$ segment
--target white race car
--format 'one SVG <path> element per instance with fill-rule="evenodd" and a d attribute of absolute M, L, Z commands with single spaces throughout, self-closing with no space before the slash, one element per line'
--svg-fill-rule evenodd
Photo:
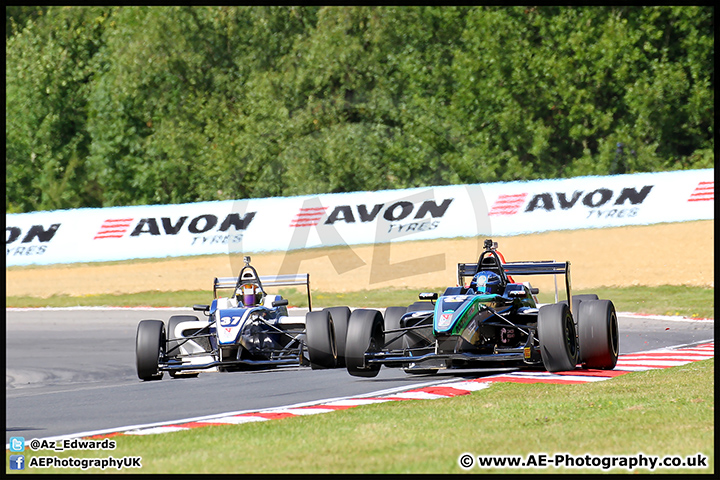
<path fill-rule="evenodd" d="M 344 342 L 350 311 L 349 307 L 334 307 L 312 312 L 309 282 L 309 274 L 285 275 L 260 277 L 250 263 L 250 257 L 244 257 L 245 264 L 237 277 L 215 278 L 213 288 L 214 299 L 210 305 L 194 305 L 193 309 L 204 313 L 205 318 L 201 319 L 194 315 L 172 315 L 166 324 L 160 320 L 142 320 L 138 326 L 136 340 L 136 362 L 138 377 L 143 380 L 159 380 L 167 370 L 171 377 L 196 376 L 202 370 L 226 371 L 281 366 L 309 365 L 313 368 L 333 368 L 344 365 Z M 265 286 L 285 286 L 306 285 L 309 311 L 305 316 L 288 316 L 288 300 L 279 295 L 268 295 Z M 218 290 L 233 289 L 229 297 L 218 297 Z"/>

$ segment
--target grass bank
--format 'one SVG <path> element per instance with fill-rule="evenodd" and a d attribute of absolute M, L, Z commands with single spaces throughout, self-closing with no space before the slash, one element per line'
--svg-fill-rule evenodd
<path fill-rule="evenodd" d="M 597 293 L 601 298 L 612 299 L 618 311 L 664 315 L 676 315 L 701 318 L 714 318 L 714 288 L 707 288 L 687 286 L 632 286 L 628 287 L 600 287 L 591 291 L 577 290 L 574 294 Z M 65 307 L 88 306 L 140 306 L 163 307 L 188 307 L 194 304 L 209 303 L 212 298 L 212 291 L 189 291 L 167 292 L 152 291 L 133 294 L 115 295 L 53 296 L 48 298 L 30 297 L 6 297 L 7 307 Z M 365 290 L 347 293 L 331 293 L 319 291 L 312 291 L 313 308 L 347 305 L 355 307 L 382 308 L 393 305 L 408 305 L 417 300 L 418 291 L 406 289 L 384 289 L 382 290 Z M 291 305 L 307 308 L 307 299 L 305 293 L 295 289 L 280 289 L 279 293 L 290 300 Z M 554 302 L 554 293 L 540 293 L 539 300 L 544 303 Z M 442 293 L 443 287 L 426 290 Z"/>
<path fill-rule="evenodd" d="M 451 399 L 405 401 L 369 405 L 330 413 L 239 425 L 215 426 L 159 435 L 114 437 L 118 447 L 111 452 L 25 452 L 27 466 L 33 456 L 48 455 L 76 458 L 142 456 L 142 469 L 122 471 L 131 473 L 464 473 L 457 463 L 461 454 L 527 457 L 531 454 L 594 456 L 627 455 L 695 457 L 698 453 L 707 457 L 708 467 L 656 469 L 653 473 L 714 473 L 714 359 L 668 369 L 631 373 L 606 381 L 577 385 L 521 384 L 495 384 L 487 389 Z M 599 468 L 480 468 L 476 465 L 469 473 L 607 473 Z M 70 473 L 67 469 L 26 469 L 25 473 Z M 618 467 L 609 473 L 649 473 L 647 467 L 631 471 Z"/>

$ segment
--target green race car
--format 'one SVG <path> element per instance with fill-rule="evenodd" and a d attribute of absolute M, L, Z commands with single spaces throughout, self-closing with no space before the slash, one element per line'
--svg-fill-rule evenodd
<path fill-rule="evenodd" d="M 379 310 L 363 309 L 353 311 L 348 322 L 345 350 L 346 368 L 352 376 L 375 377 L 382 365 L 402 368 L 408 373 L 436 373 L 441 370 L 486 367 L 541 367 L 551 372 L 572 370 L 579 366 L 591 369 L 613 369 L 617 362 L 619 347 L 617 315 L 612 301 L 598 299 L 597 295 L 571 295 L 570 263 L 550 261 L 522 262 L 505 262 L 493 240 L 487 240 L 477 263 L 458 264 L 458 286 L 447 288 L 443 294 L 421 293 L 417 302 L 407 307 L 388 307 L 383 314 Z M 525 275 L 555 275 L 564 277 L 566 300 L 559 301 L 556 288 L 556 304 L 539 305 L 536 298 L 537 291 L 526 282 L 517 284 L 513 278 Z M 473 278 L 468 286 L 464 285 L 465 278 Z"/>

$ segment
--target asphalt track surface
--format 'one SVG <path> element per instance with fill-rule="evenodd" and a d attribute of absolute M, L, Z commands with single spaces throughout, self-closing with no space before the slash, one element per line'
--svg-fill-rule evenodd
<path fill-rule="evenodd" d="M 498 370 L 457 371 L 438 376 L 411 376 L 396 368 L 382 368 L 376 378 L 354 378 L 344 370 L 313 370 L 307 367 L 293 367 L 268 371 L 221 373 L 212 372 L 202 373 L 196 378 L 172 379 L 166 374 L 162 381 L 142 382 L 136 376 L 134 346 L 137 325 L 140 320 L 150 318 L 165 320 L 172 314 L 189 314 L 189 309 L 6 309 L 6 445 L 10 437 L 43 438 L 177 420 L 231 412 L 241 412 L 353 396 L 453 379 L 472 378 L 498 373 Z M 620 354 L 624 354 L 714 340 L 714 322 L 708 321 L 670 319 L 665 317 L 632 317 L 619 314 Z M 302 316 L 303 310 L 290 313 Z"/>

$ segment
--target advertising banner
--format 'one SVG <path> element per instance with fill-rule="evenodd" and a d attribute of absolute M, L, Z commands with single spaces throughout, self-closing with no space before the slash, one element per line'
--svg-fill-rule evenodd
<path fill-rule="evenodd" d="M 6 266 L 107 261 L 213 254 L 285 251 L 326 246 L 369 244 L 445 238 L 485 236 L 510 236 L 547 231 L 610 227 L 714 219 L 714 169 L 608 176 L 591 176 L 566 179 L 431 187 L 408 189 L 208 202 L 174 205 L 158 205 L 48 211 L 6 215 Z"/>

